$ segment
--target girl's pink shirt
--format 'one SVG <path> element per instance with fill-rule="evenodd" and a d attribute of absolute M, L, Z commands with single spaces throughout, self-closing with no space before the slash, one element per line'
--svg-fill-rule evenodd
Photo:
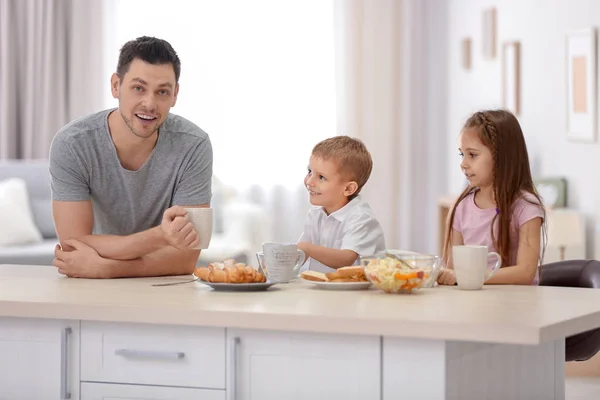
<path fill-rule="evenodd" d="M 490 227 L 493 219 L 497 212 L 495 208 L 481 209 L 475 203 L 475 191 L 473 191 L 457 205 L 453 223 L 453 229 L 461 233 L 464 245 L 487 245 L 489 253 L 498 251 L 493 244 Z M 519 231 L 522 225 L 531 220 L 538 217 L 543 219 L 544 214 L 535 196 L 526 193 L 525 198 L 520 198 L 516 200 L 514 205 L 511 219 L 510 236 L 510 250 L 509 257 L 510 265 L 516 265 L 519 237 Z M 536 271 L 536 276 L 532 284 L 536 285 L 539 281 L 538 274 Z M 495 258 L 490 258 L 490 268 L 495 264 Z"/>

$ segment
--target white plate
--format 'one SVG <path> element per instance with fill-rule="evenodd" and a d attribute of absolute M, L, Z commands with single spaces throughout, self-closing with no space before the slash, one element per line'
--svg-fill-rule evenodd
<path fill-rule="evenodd" d="M 258 283 L 221 283 L 207 282 L 202 280 L 198 280 L 197 282 L 211 287 L 214 291 L 229 291 L 240 292 L 257 291 L 261 291 L 268 290 L 272 286 L 276 284 L 275 282 L 270 282 L 270 281 Z"/>
<path fill-rule="evenodd" d="M 323 282 L 313 281 L 301 278 L 303 281 L 314 285 L 321 289 L 328 290 L 341 290 L 339 291 L 348 290 L 360 290 L 367 289 L 371 286 L 371 282 Z"/>

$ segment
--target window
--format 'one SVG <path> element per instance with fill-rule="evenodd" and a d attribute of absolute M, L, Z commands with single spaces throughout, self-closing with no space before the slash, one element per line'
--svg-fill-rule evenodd
<path fill-rule="evenodd" d="M 178 53 L 182 62 L 179 99 L 172 112 L 189 119 L 210 135 L 214 151 L 214 173 L 222 182 L 239 187 L 253 184 L 295 187 L 302 184 L 311 149 L 318 141 L 336 134 L 336 116 L 334 66 L 333 2 L 323 0 L 217 0 L 188 1 L 184 0 L 113 0 L 113 15 L 107 28 L 107 78 L 116 68 L 119 47 L 127 41 L 143 35 L 160 37 L 170 42 Z M 107 82 L 107 108 L 118 105 L 110 95 Z"/>

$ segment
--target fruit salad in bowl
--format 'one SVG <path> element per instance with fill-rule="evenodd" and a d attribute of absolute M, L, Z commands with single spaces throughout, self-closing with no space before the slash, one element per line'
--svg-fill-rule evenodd
<path fill-rule="evenodd" d="M 411 293 L 419 289 L 431 287 L 435 284 L 438 275 L 443 265 L 442 259 L 437 256 L 414 253 L 401 253 L 392 251 L 389 251 L 371 256 L 361 257 L 361 265 L 364 269 L 367 279 L 377 288 L 387 293 Z"/>

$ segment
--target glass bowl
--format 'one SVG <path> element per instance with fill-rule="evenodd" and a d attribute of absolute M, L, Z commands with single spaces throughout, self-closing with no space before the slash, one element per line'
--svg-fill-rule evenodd
<path fill-rule="evenodd" d="M 388 250 L 388 251 L 369 256 L 361 257 L 361 266 L 364 268 L 367 279 L 377 288 L 387 293 L 411 293 L 422 288 L 429 288 L 434 286 L 440 271 L 443 266 L 443 261 L 441 257 L 402 251 Z"/>

